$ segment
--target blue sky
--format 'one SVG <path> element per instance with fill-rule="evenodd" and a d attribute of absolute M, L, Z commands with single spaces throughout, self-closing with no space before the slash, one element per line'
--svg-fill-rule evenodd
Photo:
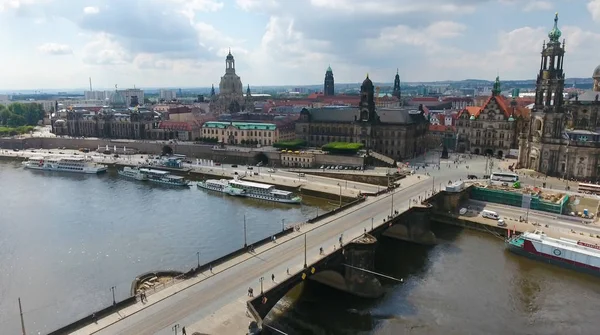
<path fill-rule="evenodd" d="M 224 59 L 230 47 L 236 59 L 236 67 L 244 86 L 322 84 L 325 69 L 330 64 L 337 82 L 361 82 L 367 72 L 374 81 L 391 82 L 398 67 L 402 81 L 456 80 L 470 78 L 493 80 L 498 72 L 503 79 L 534 79 L 537 73 L 541 46 L 553 24 L 554 13 L 559 12 L 559 26 L 566 41 L 565 71 L 568 77 L 589 77 L 600 60 L 600 0 L 420 0 L 178 0 L 0 0 L 0 43 L 4 46 L 0 59 L 4 65 L 0 81 L 0 90 L 78 88 L 86 87 L 90 76 L 96 88 L 130 87 L 191 87 L 217 85 L 225 67 Z"/>

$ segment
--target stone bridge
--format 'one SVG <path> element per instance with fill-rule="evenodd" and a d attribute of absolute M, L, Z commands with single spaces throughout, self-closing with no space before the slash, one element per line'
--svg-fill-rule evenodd
<path fill-rule="evenodd" d="M 418 205 L 401 214 L 388 217 L 385 223 L 349 242 L 342 247 L 324 256 L 314 263 L 306 266 L 302 271 L 287 277 L 285 280 L 265 291 L 257 294 L 247 302 L 248 311 L 252 314 L 260 328 L 264 319 L 278 302 L 282 298 L 297 285 L 307 280 L 312 280 L 353 295 L 363 298 L 377 298 L 383 295 L 384 291 L 380 282 L 375 274 L 374 261 L 375 250 L 378 239 L 386 237 L 421 244 L 435 244 L 435 236 L 430 230 L 430 205 Z"/>

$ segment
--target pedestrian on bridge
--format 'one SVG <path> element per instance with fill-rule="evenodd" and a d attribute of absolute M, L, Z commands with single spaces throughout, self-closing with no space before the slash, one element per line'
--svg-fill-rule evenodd
<path fill-rule="evenodd" d="M 182 327 L 182 335 L 187 335 L 187 333 L 185 327 Z"/>
<path fill-rule="evenodd" d="M 273 273 L 272 276 L 272 281 L 274 282 L 275 277 Z"/>

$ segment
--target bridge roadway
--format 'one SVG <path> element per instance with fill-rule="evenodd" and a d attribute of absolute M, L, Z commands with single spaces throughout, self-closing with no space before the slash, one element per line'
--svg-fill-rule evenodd
<path fill-rule="evenodd" d="M 402 212 L 408 208 L 410 200 L 431 191 L 433 181 L 425 176 L 411 176 L 402 180 L 402 186 L 393 193 L 368 198 L 365 202 L 314 224 L 305 225 L 301 232 L 296 232 L 273 243 L 258 249 L 254 255 L 248 254 L 241 256 L 244 261 L 236 260 L 213 268 L 213 273 L 206 272 L 193 279 L 179 283 L 149 296 L 146 304 L 137 303 L 84 328 L 74 334 L 173 334 L 172 326 L 176 324 L 185 326 L 188 334 L 197 331 L 205 333 L 235 334 L 247 329 L 250 319 L 244 316 L 239 325 L 235 324 L 238 317 L 232 314 L 229 320 L 212 322 L 208 320 L 212 313 L 229 304 L 245 300 L 248 287 L 253 287 L 256 295 L 260 293 L 259 277 L 264 277 L 265 290 L 272 285 L 271 274 L 276 274 L 275 281 L 286 276 L 286 269 L 290 269 L 291 274 L 303 269 L 305 240 L 302 235 L 306 233 L 306 244 L 308 263 L 319 258 L 319 248 L 323 247 L 326 253 L 331 252 L 341 233 L 346 242 L 361 235 L 364 229 L 370 230 L 372 217 L 375 225 L 381 224 L 392 209 L 392 197 L 395 210 Z M 245 304 L 239 304 L 244 307 L 235 312 L 244 315 Z M 223 324 L 232 326 L 217 331 Z"/>

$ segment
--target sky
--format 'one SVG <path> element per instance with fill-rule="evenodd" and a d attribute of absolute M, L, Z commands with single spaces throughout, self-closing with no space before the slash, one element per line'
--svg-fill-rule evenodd
<path fill-rule="evenodd" d="M 505 80 L 534 79 L 538 74 L 541 46 L 552 26 L 555 12 L 559 13 L 559 26 L 566 41 L 565 70 L 567 77 L 589 77 L 600 62 L 600 0 L 236 0 L 0 0 L 0 65 L 0 90 L 88 88 L 90 76 L 95 89 L 139 87 L 172 87 L 176 88 L 217 86 L 225 70 L 225 57 L 230 49 L 236 60 L 236 71 L 245 86 L 322 84 L 326 67 L 331 66 L 337 83 L 359 83 L 368 75 L 376 82 L 392 82 L 397 70 L 405 82 L 474 79 L 492 80 L 498 75 Z"/>

